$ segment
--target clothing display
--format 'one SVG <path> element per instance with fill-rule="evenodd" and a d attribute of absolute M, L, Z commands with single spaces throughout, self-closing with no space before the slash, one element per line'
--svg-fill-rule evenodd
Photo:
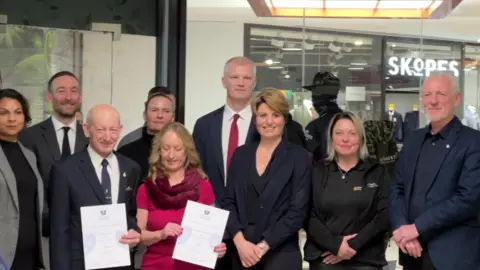
<path fill-rule="evenodd" d="M 478 114 L 477 109 L 475 106 L 470 105 L 466 105 L 464 109 L 464 117 L 462 120 L 462 124 L 477 130 L 480 130 L 480 118 Z"/>
<path fill-rule="evenodd" d="M 414 130 L 419 128 L 419 112 L 414 110 L 415 111 L 412 111 L 406 112 L 403 123 L 403 139 L 405 140 L 407 139 L 409 134 Z"/>
<path fill-rule="evenodd" d="M 327 130 L 331 120 L 335 114 L 342 112 L 337 103 L 337 99 L 340 88 L 340 80 L 331 73 L 329 72 L 319 72 L 314 76 L 312 85 L 304 86 L 302 87 L 312 92 L 313 107 L 318 114 L 318 118 L 310 122 L 305 128 L 305 135 L 307 142 L 307 147 L 310 152 L 313 153 L 313 161 L 316 162 L 324 159 L 327 152 L 326 145 L 326 135 L 325 130 Z"/>
<path fill-rule="evenodd" d="M 386 116 L 386 119 L 394 123 L 395 125 L 395 130 L 394 137 L 395 141 L 400 142 L 404 141 L 403 140 L 403 119 L 402 115 L 398 112 L 394 110 L 389 110 L 385 112 Z"/>

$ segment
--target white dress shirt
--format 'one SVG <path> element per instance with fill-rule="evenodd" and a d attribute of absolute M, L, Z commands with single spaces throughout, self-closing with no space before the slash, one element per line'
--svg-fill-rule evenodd
<path fill-rule="evenodd" d="M 109 156 L 105 158 L 108 161 L 107 170 L 109 174 L 111 183 L 112 204 L 116 204 L 118 200 L 119 187 L 120 171 L 118 160 L 115 154 L 112 152 Z M 89 146 L 88 146 L 87 150 L 89 154 L 92 163 L 95 169 L 96 174 L 101 185 L 101 178 L 103 165 L 101 164 L 104 158 L 102 157 Z"/>
<path fill-rule="evenodd" d="M 244 144 L 247 138 L 248 132 L 250 125 L 252 117 L 252 111 L 251 106 L 248 106 L 241 111 L 240 112 L 236 112 L 227 105 L 225 105 L 224 109 L 222 127 L 222 149 L 224 166 L 225 178 L 225 183 L 226 185 L 227 171 L 227 161 L 229 140 L 231 127 L 232 122 L 235 114 L 239 114 L 239 119 L 238 117 L 237 124 L 239 132 L 239 138 L 238 147 Z"/>
<path fill-rule="evenodd" d="M 69 141 L 71 154 L 72 153 L 73 155 L 75 148 L 75 143 L 76 135 L 77 123 L 75 119 L 73 119 L 73 120 L 70 124 L 66 125 L 62 123 L 53 116 L 51 117 L 54 128 L 56 134 L 57 140 L 59 146 L 60 154 L 62 151 L 63 141 L 64 135 L 64 131 L 62 128 L 66 126 L 70 127 L 69 131 L 67 133 Z"/>

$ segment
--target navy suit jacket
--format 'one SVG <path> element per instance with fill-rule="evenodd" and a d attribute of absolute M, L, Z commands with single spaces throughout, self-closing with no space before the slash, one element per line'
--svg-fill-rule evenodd
<path fill-rule="evenodd" d="M 406 140 L 413 130 L 418 129 L 419 127 L 419 112 L 417 111 L 410 111 L 405 114 L 403 125 L 403 130 L 404 140 Z"/>
<path fill-rule="evenodd" d="M 219 202 L 223 197 L 225 193 L 225 174 L 223 154 L 222 143 L 222 129 L 224 106 L 210 113 L 203 116 L 196 121 L 193 132 L 194 141 L 201 160 L 203 169 L 207 175 L 213 187 L 217 202 Z M 252 119 L 245 144 L 252 142 L 259 141 L 259 136 L 254 121 L 254 117 Z"/>
<path fill-rule="evenodd" d="M 80 207 L 101 205 L 106 204 L 102 188 L 94 168 L 87 150 L 84 150 L 69 157 L 52 166 L 51 187 L 51 210 L 50 220 L 52 232 L 50 239 L 50 261 L 52 270 L 81 270 L 85 269 L 84 262 L 84 254 L 80 212 Z M 127 218 L 127 223 L 128 229 L 133 229 L 140 232 L 136 220 L 136 190 L 137 184 L 140 179 L 140 167 L 130 159 L 119 154 L 116 154 L 119 165 L 120 171 L 118 202 L 126 204 Z"/>
<path fill-rule="evenodd" d="M 426 242 L 431 260 L 437 269 L 452 269 L 463 270 L 478 269 L 480 262 L 480 224 L 478 218 L 480 210 L 480 132 L 465 126 L 455 117 L 452 129 L 447 138 L 447 147 L 443 148 L 443 154 L 431 157 L 430 169 L 435 173 L 435 177 L 424 179 L 430 187 L 425 197 L 425 211 L 415 220 L 408 220 L 410 205 L 416 203 L 411 198 L 411 193 L 415 170 L 421 147 L 429 128 L 428 126 L 412 132 L 408 140 L 404 143 L 396 169 L 395 182 L 392 187 L 390 201 L 390 218 L 394 230 L 405 224 L 415 224 L 422 240 Z"/>
<path fill-rule="evenodd" d="M 276 150 L 274 159 L 270 166 L 266 185 L 260 196 L 260 218 L 255 226 L 257 234 L 252 241 L 257 243 L 263 240 L 267 242 L 272 251 L 291 250 L 298 250 L 298 232 L 302 228 L 307 217 L 310 193 L 311 179 L 311 162 L 308 151 L 297 145 L 289 142 L 285 137 Z M 246 208 L 247 204 L 247 183 L 246 178 L 250 176 L 251 168 L 251 162 L 244 161 L 255 159 L 258 142 L 238 147 L 233 156 L 228 173 L 227 194 L 219 205 L 230 212 L 226 230 L 232 238 L 239 232 L 244 230 L 248 224 Z"/>

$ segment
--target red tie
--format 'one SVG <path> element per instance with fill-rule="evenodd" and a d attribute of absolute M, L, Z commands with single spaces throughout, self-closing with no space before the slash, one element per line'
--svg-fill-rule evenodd
<path fill-rule="evenodd" d="M 238 128 L 237 121 L 240 116 L 236 113 L 233 117 L 233 121 L 232 122 L 230 131 L 228 147 L 227 164 L 227 172 L 229 167 L 231 159 L 235 150 L 238 146 L 239 140 L 239 132 Z"/>

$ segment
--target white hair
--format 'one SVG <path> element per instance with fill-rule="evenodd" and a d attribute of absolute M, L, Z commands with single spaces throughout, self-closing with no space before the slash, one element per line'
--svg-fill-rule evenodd
<path fill-rule="evenodd" d="M 450 86 L 454 93 L 455 92 L 460 92 L 460 84 L 458 79 L 452 71 L 432 71 L 425 79 L 423 83 L 432 78 L 439 78 L 437 77 L 447 78 L 450 83 Z"/>

